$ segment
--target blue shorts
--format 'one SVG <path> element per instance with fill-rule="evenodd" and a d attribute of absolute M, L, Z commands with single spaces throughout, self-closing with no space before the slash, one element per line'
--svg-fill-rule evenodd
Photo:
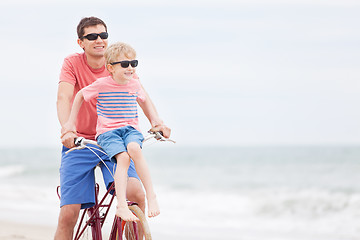
<path fill-rule="evenodd" d="M 66 154 L 64 153 L 69 149 L 63 146 L 60 173 L 60 186 L 61 194 L 60 207 L 70 204 L 81 204 L 82 209 L 90 207 L 95 204 L 95 179 L 94 168 L 99 164 L 100 160 L 96 155 L 87 148 L 80 150 L 75 150 Z M 111 183 L 114 181 L 112 176 L 106 166 L 101 161 L 100 166 L 106 187 L 110 187 Z M 106 164 L 112 173 L 115 171 L 115 164 L 109 161 L 109 157 L 98 150 L 93 149 Z M 134 163 L 131 161 L 128 173 L 128 177 L 134 177 L 140 180 L 135 170 Z M 99 147 L 91 145 L 89 146 L 98 148 Z"/>
<path fill-rule="evenodd" d="M 124 127 L 123 127 L 106 132 L 98 136 L 97 139 L 98 144 L 103 148 L 111 160 L 112 162 L 116 163 L 115 155 L 116 155 L 122 152 L 127 152 L 127 145 L 131 142 L 135 142 L 139 144 L 141 148 L 142 146 L 142 142 L 144 139 L 143 135 L 137 130 L 134 127 L 128 126 Z"/>

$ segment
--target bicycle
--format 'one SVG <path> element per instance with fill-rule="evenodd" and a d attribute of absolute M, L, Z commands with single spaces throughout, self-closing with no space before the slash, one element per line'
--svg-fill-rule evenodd
<path fill-rule="evenodd" d="M 107 217 L 115 196 L 115 192 L 114 181 L 99 202 L 99 184 L 96 183 L 95 190 L 95 206 L 83 210 L 75 232 L 74 240 L 78 240 L 83 239 L 88 229 L 91 228 L 91 235 L 93 240 L 103 240 L 102 232 L 102 228 Z M 120 240 L 124 239 L 133 240 L 139 240 L 145 238 L 145 240 L 150 240 L 152 239 L 150 231 L 145 215 L 137 205 L 137 203 L 128 201 L 128 207 L 139 220 L 138 222 L 127 222 L 116 216 L 114 218 L 110 232 L 109 240 Z M 82 137 L 75 138 L 75 147 L 70 149 L 65 153 L 67 154 L 72 151 L 86 148 L 90 149 L 94 154 L 98 156 L 94 150 L 103 152 L 101 149 L 89 146 L 87 144 L 99 146 L 96 141 L 86 139 Z M 163 137 L 161 132 L 153 132 L 149 131 L 149 135 L 144 138 L 144 142 L 153 138 L 160 141 L 169 141 L 175 143 L 175 141 Z M 59 192 L 60 186 L 57 186 L 57 193 L 59 198 L 61 197 Z M 88 215 L 88 219 L 86 220 L 86 215 Z"/>

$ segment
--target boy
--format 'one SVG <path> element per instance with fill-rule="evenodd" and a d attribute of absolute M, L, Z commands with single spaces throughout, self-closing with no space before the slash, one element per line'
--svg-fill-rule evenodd
<path fill-rule="evenodd" d="M 134 78 L 135 74 L 135 68 L 138 64 L 135 50 L 127 44 L 123 43 L 117 43 L 110 46 L 105 52 L 106 66 L 111 76 L 101 78 L 78 92 L 75 97 L 69 119 L 65 125 L 65 128 L 76 132 L 75 122 L 81 105 L 84 100 L 87 102 L 94 98 L 97 98 L 97 110 L 98 118 L 96 130 L 96 138 L 99 144 L 107 153 L 112 161 L 117 163 L 115 175 L 115 187 L 118 203 L 116 215 L 127 221 L 138 221 L 137 217 L 128 209 L 126 199 L 127 171 L 130 164 L 130 157 L 134 161 L 136 170 L 145 188 L 148 205 L 148 217 L 156 217 L 160 212 L 155 193 L 153 188 L 149 170 L 146 162 L 141 151 L 143 137 L 139 130 L 137 108 L 136 101 L 142 109 L 152 109 L 151 102 L 146 96 L 138 80 Z M 146 111 L 146 115 L 149 120 L 154 119 L 157 114 L 155 111 Z"/>

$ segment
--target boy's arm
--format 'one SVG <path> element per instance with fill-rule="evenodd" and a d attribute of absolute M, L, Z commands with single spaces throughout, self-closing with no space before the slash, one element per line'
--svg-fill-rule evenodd
<path fill-rule="evenodd" d="M 142 89 L 145 94 L 146 99 L 149 100 L 150 106 L 151 104 L 152 112 L 153 110 L 155 114 L 158 115 L 158 113 L 156 109 L 154 104 L 148 94 L 145 90 L 141 84 Z M 161 118 L 160 120 L 159 118 L 158 120 L 162 122 Z"/>
<path fill-rule="evenodd" d="M 139 105 L 150 122 L 151 126 L 152 126 L 151 131 L 160 131 L 162 132 L 164 137 L 169 138 L 171 133 L 171 129 L 166 126 L 160 118 L 154 104 L 153 103 L 147 92 L 146 92 L 139 79 L 137 78 L 139 82 L 143 92 L 145 96 L 145 102 L 138 101 Z"/>
<path fill-rule="evenodd" d="M 147 94 L 146 95 L 145 101 L 138 100 L 138 103 L 141 108 L 148 119 L 151 125 L 152 126 L 151 131 L 159 131 L 163 132 L 163 136 L 166 138 L 169 138 L 171 133 L 171 129 L 167 127 L 159 117 L 153 104 Z"/>
<path fill-rule="evenodd" d="M 144 109 L 140 104 L 140 101 L 138 101 L 143 110 L 145 115 L 146 115 L 150 122 L 152 126 L 152 127 L 163 124 L 163 121 L 159 118 L 158 113 L 151 99 L 148 94 L 145 90 L 140 81 L 139 80 L 140 85 L 145 96 L 145 97 L 147 104 Z M 153 118 L 149 118 L 149 116 L 151 117 Z"/>
<path fill-rule="evenodd" d="M 146 96 L 145 100 L 143 101 L 141 100 L 137 100 L 137 101 L 139 105 L 142 109 L 145 115 L 148 119 L 152 127 L 156 126 L 157 125 L 162 124 L 162 120 L 159 118 L 157 113 L 152 103 L 148 97 Z"/>

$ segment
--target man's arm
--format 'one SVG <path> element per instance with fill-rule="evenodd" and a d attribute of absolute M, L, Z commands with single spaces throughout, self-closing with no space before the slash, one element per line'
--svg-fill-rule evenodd
<path fill-rule="evenodd" d="M 72 84 L 65 82 L 60 82 L 58 86 L 57 103 L 57 111 L 58 119 L 61 125 L 61 136 L 62 144 L 67 147 L 70 148 L 74 147 L 74 140 L 77 136 L 75 132 L 69 131 L 65 131 L 67 130 L 63 129 L 64 124 L 68 121 L 70 114 L 71 111 L 72 99 L 74 91 L 74 87 Z"/>
<path fill-rule="evenodd" d="M 76 132 L 76 120 L 82 104 L 84 100 L 84 98 L 82 90 L 80 90 L 76 95 L 73 102 L 70 115 L 67 122 L 63 125 L 63 127 L 64 131 L 69 132 Z"/>

